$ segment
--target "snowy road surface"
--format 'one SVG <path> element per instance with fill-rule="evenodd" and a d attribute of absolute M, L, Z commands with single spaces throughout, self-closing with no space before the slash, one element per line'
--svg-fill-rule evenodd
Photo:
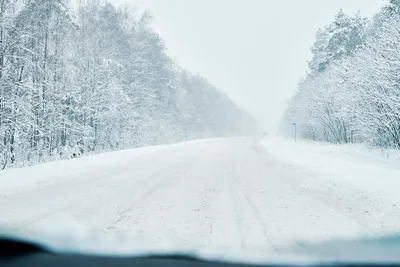
<path fill-rule="evenodd" d="M 63 217 L 100 230 L 105 234 L 119 232 L 143 235 L 156 246 L 171 242 L 176 246 L 205 248 L 214 247 L 227 247 L 243 250 L 275 249 L 279 245 L 304 240 L 314 240 L 386 233 L 400 230 L 400 198 L 395 190 L 400 190 L 399 181 L 392 179 L 388 180 L 386 193 L 381 185 L 376 193 L 358 177 L 354 186 L 328 172 L 324 174 L 320 168 L 316 171 L 293 160 L 288 162 L 277 152 L 278 146 L 286 146 L 286 153 L 291 153 L 290 148 L 297 149 L 294 144 L 288 145 L 287 141 L 256 141 L 250 138 L 234 138 L 196 141 L 174 145 L 143 148 L 110 153 L 66 161 L 62 161 L 26 168 L 10 170 L 0 173 L 0 219 L 15 228 L 21 229 L 36 226 L 43 222 Z M 392 174 L 400 179 L 399 170 L 392 170 Z M 374 177 L 378 181 L 385 183 L 384 177 Z"/>

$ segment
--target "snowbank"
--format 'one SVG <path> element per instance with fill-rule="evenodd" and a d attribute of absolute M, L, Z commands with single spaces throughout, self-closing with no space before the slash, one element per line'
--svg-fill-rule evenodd
<path fill-rule="evenodd" d="M 339 145 L 324 143 L 299 140 L 295 144 L 294 140 L 270 137 L 266 137 L 261 142 L 271 156 L 282 162 L 298 167 L 307 169 L 323 181 L 368 192 L 377 196 L 399 201 L 400 197 L 399 191 L 400 187 L 400 151 L 372 149 L 362 145 Z"/>

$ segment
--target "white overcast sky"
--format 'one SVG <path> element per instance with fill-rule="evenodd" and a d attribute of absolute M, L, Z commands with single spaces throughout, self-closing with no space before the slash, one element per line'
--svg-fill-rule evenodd
<path fill-rule="evenodd" d="M 382 5 L 384 0 L 225 0 L 109 0 L 114 3 L 129 3 L 150 10 L 154 15 L 153 27 L 165 41 L 170 53 L 182 67 L 207 77 L 210 82 L 226 93 L 238 104 L 249 111 L 268 131 L 273 131 L 278 125 L 289 97 L 294 93 L 299 78 L 305 75 L 307 67 L 306 61 L 310 58 L 310 50 L 317 29 L 332 21 L 335 14 L 342 7 L 346 13 L 356 13 L 359 9 L 364 16 L 372 16 Z"/>

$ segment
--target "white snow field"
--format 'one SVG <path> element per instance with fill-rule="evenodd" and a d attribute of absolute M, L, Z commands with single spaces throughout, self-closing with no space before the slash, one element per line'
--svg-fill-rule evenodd
<path fill-rule="evenodd" d="M 257 251 L 276 250 L 280 245 L 294 244 L 298 241 L 318 241 L 335 238 L 379 235 L 400 231 L 400 170 L 393 162 L 377 161 L 379 157 L 360 152 L 360 147 L 339 146 L 307 143 L 268 137 L 260 141 L 250 138 L 239 138 L 204 140 L 177 144 L 128 150 L 45 164 L 26 168 L 6 170 L 0 173 L 0 211 L 1 221 L 16 231 L 44 227 L 48 229 L 68 227 L 70 220 L 106 235 L 134 236 L 145 239 L 155 248 L 167 246 L 204 249 L 222 247 L 240 251 Z M 68 233 L 68 229 L 64 229 L 67 235 L 76 235 L 77 230 Z"/>

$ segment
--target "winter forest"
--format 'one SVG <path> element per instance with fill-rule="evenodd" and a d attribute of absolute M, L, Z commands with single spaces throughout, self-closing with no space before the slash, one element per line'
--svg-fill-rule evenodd
<path fill-rule="evenodd" d="M 306 78 L 299 82 L 296 94 L 290 101 L 280 129 L 287 135 L 293 134 L 291 123 L 296 122 L 302 138 L 338 143 L 365 143 L 369 145 L 381 147 L 400 148 L 400 0 L 389 0 L 372 19 L 363 18 L 358 14 L 351 16 L 345 14 L 340 10 L 332 23 L 317 31 L 315 42 L 311 50 L 312 58 L 309 63 L 309 72 Z"/>
<path fill-rule="evenodd" d="M 148 12 L 140 12 L 133 7 L 127 6 L 116 7 L 106 1 L 98 0 L 80 0 L 74 8 L 67 0 L 0 0 L 0 159 L 3 166 L 23 166 L 63 158 L 69 158 L 92 153 L 150 145 L 170 143 L 198 138 L 223 136 L 242 135 L 255 130 L 257 126 L 255 120 L 202 77 L 183 70 L 168 55 L 165 44 L 151 27 L 152 15 Z"/>

